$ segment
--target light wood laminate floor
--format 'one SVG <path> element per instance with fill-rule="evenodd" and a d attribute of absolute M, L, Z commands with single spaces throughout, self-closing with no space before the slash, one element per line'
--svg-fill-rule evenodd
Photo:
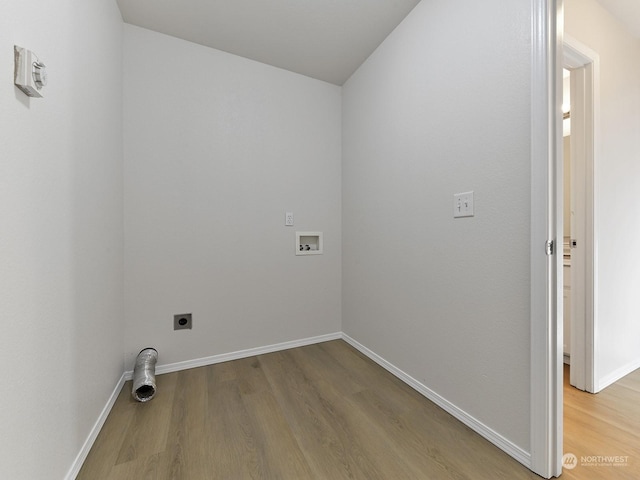
<path fill-rule="evenodd" d="M 364 479 L 368 480 L 423 479 L 515 480 L 540 478 L 474 432 L 344 342 L 340 340 L 157 376 L 157 396 L 149 403 L 137 403 L 130 396 L 130 381 L 124 387 L 78 476 L 79 480 L 124 479 L 227 479 L 231 480 L 258 479 Z"/>
<path fill-rule="evenodd" d="M 576 458 L 575 469 L 564 469 L 561 479 L 572 480 L 628 479 L 633 480 L 640 480 L 640 370 L 637 370 L 595 395 L 578 390 L 569 385 L 569 367 L 565 364 L 564 377 L 564 452 L 573 454 Z"/>

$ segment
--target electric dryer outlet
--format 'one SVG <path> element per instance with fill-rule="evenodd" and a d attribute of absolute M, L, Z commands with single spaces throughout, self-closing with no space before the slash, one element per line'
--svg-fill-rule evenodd
<path fill-rule="evenodd" d="M 178 314 L 174 315 L 174 330 L 192 329 L 192 313 L 186 313 L 184 314 Z"/>

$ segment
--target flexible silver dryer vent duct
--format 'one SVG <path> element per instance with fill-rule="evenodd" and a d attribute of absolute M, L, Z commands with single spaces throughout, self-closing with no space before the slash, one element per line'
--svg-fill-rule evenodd
<path fill-rule="evenodd" d="M 138 354 L 135 365 L 133 374 L 132 391 L 132 395 L 138 402 L 146 402 L 150 400 L 155 396 L 156 392 L 155 366 L 158 358 L 158 353 L 156 349 L 152 348 L 145 348 Z"/>

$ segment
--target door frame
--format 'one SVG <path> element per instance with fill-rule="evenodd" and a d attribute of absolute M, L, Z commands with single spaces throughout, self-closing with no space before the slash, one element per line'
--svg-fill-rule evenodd
<path fill-rule="evenodd" d="M 584 161 L 571 163 L 571 183 L 572 223 L 572 237 L 578 240 L 577 248 L 572 248 L 571 283 L 571 355 L 570 384 L 579 389 L 594 393 L 599 391 L 596 363 L 597 348 L 596 323 L 597 262 L 595 207 L 595 165 L 598 136 L 597 122 L 599 117 L 599 57 L 597 53 L 565 33 L 563 41 L 563 66 L 571 70 L 571 158 L 579 157 Z"/>

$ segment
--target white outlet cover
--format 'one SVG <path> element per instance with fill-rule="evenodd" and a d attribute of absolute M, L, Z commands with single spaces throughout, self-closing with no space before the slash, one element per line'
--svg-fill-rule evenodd
<path fill-rule="evenodd" d="M 470 191 L 466 192 L 454 194 L 453 209 L 453 214 L 454 218 L 467 217 L 474 217 L 474 191 Z"/>
<path fill-rule="evenodd" d="M 285 217 L 285 226 L 293 226 L 294 224 L 294 217 L 293 212 L 286 212 Z"/>

